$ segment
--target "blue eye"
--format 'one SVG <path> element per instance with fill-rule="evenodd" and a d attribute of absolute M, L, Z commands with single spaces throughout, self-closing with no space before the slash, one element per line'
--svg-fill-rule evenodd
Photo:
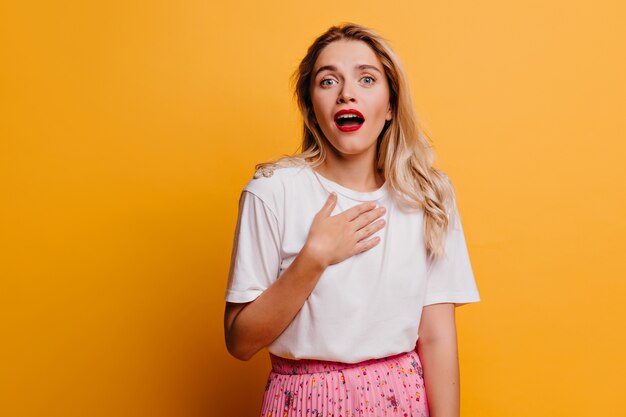
<path fill-rule="evenodd" d="M 376 80 L 372 77 L 370 76 L 366 76 L 361 79 L 363 80 L 365 84 L 373 84 L 375 81 Z"/>
<path fill-rule="evenodd" d="M 333 82 L 337 82 L 333 79 L 323 79 L 322 81 L 321 79 L 320 85 L 325 87 L 328 86 L 332 85 Z"/>

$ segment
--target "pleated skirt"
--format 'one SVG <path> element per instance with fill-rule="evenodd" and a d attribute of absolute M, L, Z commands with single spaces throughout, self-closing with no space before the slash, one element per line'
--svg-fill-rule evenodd
<path fill-rule="evenodd" d="M 429 417 L 421 363 L 416 350 L 400 354 L 351 364 L 347 363 L 305 359 L 293 360 L 279 357 L 270 353 L 272 368 L 269 374 L 262 402 L 261 417 L 345 417 L 362 416 L 381 417 L 385 416 L 416 417 Z"/>

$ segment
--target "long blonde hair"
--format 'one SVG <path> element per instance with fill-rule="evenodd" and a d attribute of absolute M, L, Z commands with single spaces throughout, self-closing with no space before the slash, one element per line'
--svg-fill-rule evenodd
<path fill-rule="evenodd" d="M 453 187 L 447 175 L 432 166 L 434 156 L 428 138 L 418 125 L 411 98 L 408 82 L 399 59 L 383 38 L 371 29 L 352 23 L 347 23 L 330 28 L 313 42 L 292 77 L 295 98 L 303 118 L 303 132 L 300 152 L 292 155 L 285 155 L 275 161 L 260 163 L 255 166 L 255 177 L 271 175 L 273 169 L 282 167 L 304 165 L 315 167 L 324 161 L 326 154 L 325 146 L 330 146 L 314 119 L 310 88 L 313 67 L 322 49 L 331 43 L 340 40 L 362 41 L 369 45 L 381 61 L 389 84 L 392 120 L 386 123 L 377 141 L 376 166 L 381 171 L 396 200 L 410 207 L 424 210 L 424 241 L 429 259 L 436 259 L 444 254 L 444 244 L 454 197 Z"/>

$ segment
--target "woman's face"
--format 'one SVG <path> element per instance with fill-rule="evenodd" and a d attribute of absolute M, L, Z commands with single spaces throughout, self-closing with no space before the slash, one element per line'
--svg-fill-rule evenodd
<path fill-rule="evenodd" d="M 327 139 L 340 155 L 346 156 L 369 155 L 375 157 L 376 143 L 386 121 L 391 119 L 392 115 L 389 100 L 389 87 L 382 64 L 372 49 L 364 41 L 340 40 L 330 44 L 322 50 L 315 63 L 312 74 L 311 97 L 316 122 Z"/>

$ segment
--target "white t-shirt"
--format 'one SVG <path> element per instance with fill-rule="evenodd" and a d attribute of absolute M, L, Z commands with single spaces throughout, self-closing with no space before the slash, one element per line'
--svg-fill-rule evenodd
<path fill-rule="evenodd" d="M 342 186 L 320 175 L 308 166 L 275 168 L 272 176 L 250 179 L 241 194 L 237 227 L 225 300 L 236 303 L 251 302 L 280 277 L 303 247 L 314 217 L 327 200 L 330 191 L 337 192 L 338 200 L 331 215 L 335 215 L 365 201 L 375 201 L 387 209 L 384 216 L 387 225 L 369 237 L 380 236 L 382 240 L 374 247 L 327 268 L 299 312 L 280 336 L 268 346 L 268 351 L 278 356 L 294 359 L 317 359 L 350 363 L 402 353 L 415 348 L 423 306 L 450 301 L 458 305 L 480 301 L 455 200 L 445 244 L 446 257 L 428 264 L 423 234 L 423 210 L 406 210 L 395 204 L 386 183 L 376 191 L 360 192 Z"/>

